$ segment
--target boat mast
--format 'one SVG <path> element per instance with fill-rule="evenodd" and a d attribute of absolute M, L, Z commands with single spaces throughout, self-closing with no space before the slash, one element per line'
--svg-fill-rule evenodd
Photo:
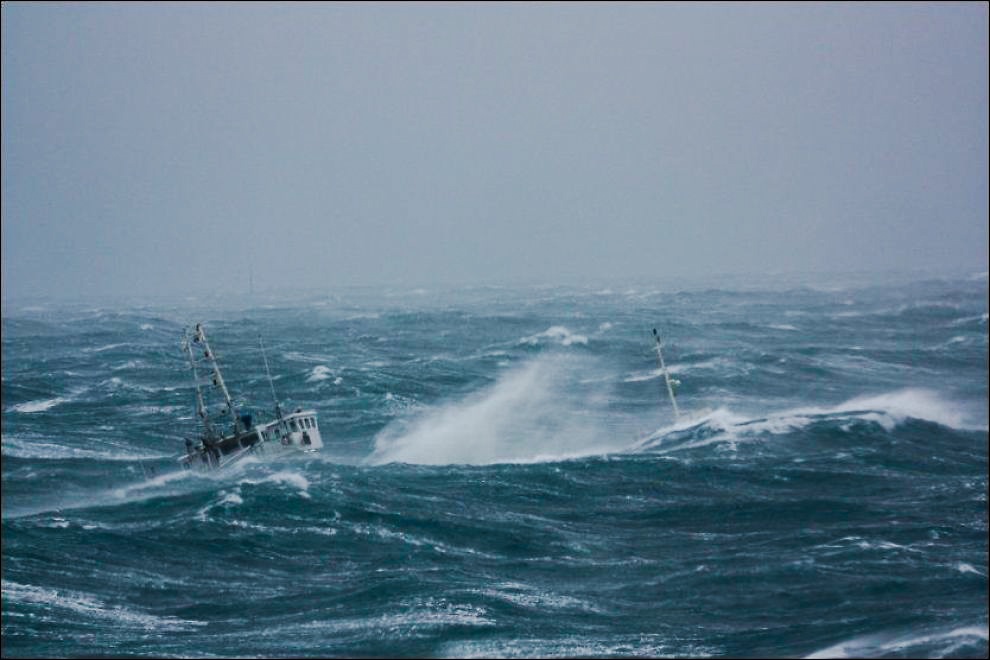
<path fill-rule="evenodd" d="M 262 335 L 259 332 L 259 342 L 263 357 L 267 375 L 271 390 L 275 407 L 276 416 L 280 421 L 282 418 L 282 413 L 279 401 L 276 394 L 264 346 Z"/>
<path fill-rule="evenodd" d="M 189 339 L 186 337 L 183 341 L 183 349 L 187 354 L 190 364 L 196 389 L 197 411 L 197 416 L 202 420 L 208 437 L 213 437 L 215 433 L 209 418 L 205 404 L 197 371 L 194 357 Z"/>
<path fill-rule="evenodd" d="M 210 362 L 213 372 L 213 382 L 220 390 L 223 396 L 227 406 L 226 411 L 232 415 L 234 423 L 234 430 L 235 434 L 240 433 L 241 429 L 241 422 L 238 412 L 230 395 L 226 387 L 215 356 L 209 345 L 203 328 L 201 323 L 196 323 L 195 341 L 204 345 L 204 357 Z"/>
<path fill-rule="evenodd" d="M 653 333 L 656 343 L 656 349 L 658 364 L 664 376 L 668 393 L 675 415 L 675 419 L 679 419 L 679 411 L 674 394 L 672 383 L 663 359 L 661 348 L 661 342 L 658 334 L 656 328 L 653 328 Z"/>

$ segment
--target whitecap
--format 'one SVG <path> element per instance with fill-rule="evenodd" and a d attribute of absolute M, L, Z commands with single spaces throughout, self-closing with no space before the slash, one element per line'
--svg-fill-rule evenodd
<path fill-rule="evenodd" d="M 330 378 L 333 374 L 330 368 L 324 365 L 316 365 L 312 370 L 306 382 L 318 382 Z"/>
<path fill-rule="evenodd" d="M 602 613 L 601 609 L 588 601 L 571 596 L 541 590 L 526 584 L 515 582 L 498 583 L 494 587 L 471 591 L 485 596 L 499 599 L 517 606 L 538 611 L 542 613 L 550 609 L 574 609 L 597 613 Z"/>
<path fill-rule="evenodd" d="M 43 412 L 70 399 L 62 397 L 54 397 L 56 398 L 27 402 L 13 405 L 7 409 L 7 412 L 32 413 Z"/>
<path fill-rule="evenodd" d="M 961 562 L 955 564 L 954 568 L 962 573 L 971 573 L 985 577 L 985 574 L 977 569 L 969 563 Z"/>
<path fill-rule="evenodd" d="M 328 355 L 314 354 L 308 354 L 296 351 L 290 351 L 283 354 L 283 357 L 288 360 L 294 361 L 314 363 L 324 363 L 329 361 L 333 361 L 333 357 Z"/>
<path fill-rule="evenodd" d="M 552 326 L 543 332 L 528 336 L 519 340 L 519 344 L 537 345 L 541 343 L 543 339 L 547 339 L 554 340 L 564 346 L 569 346 L 573 344 L 577 344 L 588 345 L 588 340 L 587 336 L 573 333 L 564 326 Z"/>
<path fill-rule="evenodd" d="M 128 345 L 128 342 L 117 343 L 109 344 L 95 348 L 86 348 L 82 349 L 82 353 L 96 353 L 103 352 Z"/>
<path fill-rule="evenodd" d="M 973 322 L 978 322 L 985 325 L 988 323 L 988 312 L 983 313 L 978 315 L 959 318 L 952 321 L 947 325 L 953 326 L 964 325 Z"/>
<path fill-rule="evenodd" d="M 234 492 L 235 493 L 225 493 L 223 498 L 219 502 L 220 505 L 238 505 L 243 504 L 243 499 L 238 493 Z"/>
<path fill-rule="evenodd" d="M 703 438 L 664 448 L 662 452 L 689 449 L 717 443 L 727 443 L 732 446 L 742 440 L 756 440 L 766 435 L 778 435 L 800 430 L 825 418 L 838 421 L 851 418 L 880 425 L 889 432 L 909 418 L 920 419 L 959 429 L 966 429 L 966 417 L 959 407 L 942 399 L 932 390 L 910 388 L 879 395 L 855 398 L 833 407 L 808 407 L 791 409 L 769 414 L 761 418 L 745 417 L 722 408 L 710 413 L 683 416 L 678 423 L 660 429 L 630 446 L 629 451 L 657 451 L 663 442 L 693 427 L 705 428 L 709 433 Z"/>
<path fill-rule="evenodd" d="M 112 390 L 128 389 L 146 392 L 156 392 L 160 389 L 123 380 L 119 377 L 115 376 L 101 381 L 100 385 Z"/>
<path fill-rule="evenodd" d="M 310 484 L 309 480 L 302 475 L 288 470 L 284 470 L 266 476 L 266 477 L 259 479 L 244 478 L 239 483 L 256 485 L 264 483 L 284 484 L 295 487 L 299 492 L 299 496 L 309 499 L 310 495 L 308 491 Z"/>

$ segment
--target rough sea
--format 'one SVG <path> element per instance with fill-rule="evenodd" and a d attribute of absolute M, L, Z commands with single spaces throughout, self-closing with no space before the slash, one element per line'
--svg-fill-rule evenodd
<path fill-rule="evenodd" d="M 472 657 L 639 656 L 820 657 L 988 657 L 988 282 L 986 272 L 950 276 L 870 274 L 747 277 L 571 286 L 493 286 L 434 289 L 354 287 L 283 295 L 202 293 L 169 301 L 7 301 L 2 321 L 2 652 L 7 656 L 385 656 Z M 326 446 L 321 453 L 247 459 L 225 472 L 204 475 L 179 469 L 185 438 L 197 434 L 192 379 L 180 343 L 185 327 L 202 320 L 235 400 L 265 419 L 274 406 L 257 337 L 264 336 L 275 389 L 285 408 L 314 408 Z M 659 330 L 682 414 L 676 420 L 654 352 L 652 327 Z"/>

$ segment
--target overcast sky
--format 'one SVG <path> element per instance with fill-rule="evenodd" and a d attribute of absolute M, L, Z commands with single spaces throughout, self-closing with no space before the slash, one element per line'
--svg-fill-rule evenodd
<path fill-rule="evenodd" d="M 245 291 L 252 260 L 255 289 L 403 283 L 412 284 L 593 281 L 597 278 L 686 276 L 730 272 L 955 269 L 986 270 L 988 255 L 988 5 L 966 4 L 459 4 L 187 4 L 3 3 L 2 8 L 2 284 L 4 300 L 41 296 L 134 295 Z"/>

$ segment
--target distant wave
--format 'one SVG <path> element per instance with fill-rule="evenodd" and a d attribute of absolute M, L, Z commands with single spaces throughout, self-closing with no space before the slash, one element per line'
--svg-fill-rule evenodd
<path fill-rule="evenodd" d="M 665 449 L 686 449 L 718 442 L 737 441 L 743 438 L 754 438 L 764 434 L 778 435 L 802 429 L 823 419 L 844 420 L 853 418 L 876 423 L 889 432 L 910 418 L 923 420 L 962 430 L 977 430 L 967 424 L 966 416 L 960 407 L 943 399 L 933 390 L 910 388 L 878 395 L 858 397 L 833 407 L 801 407 L 769 414 L 764 417 L 747 417 L 722 408 L 685 420 L 659 430 L 630 447 L 634 451 Z M 665 441 L 678 438 L 684 430 L 702 428 L 706 431 L 698 438 L 672 446 Z"/>
<path fill-rule="evenodd" d="M 555 341 L 564 346 L 569 346 L 573 344 L 580 344 L 584 345 L 588 344 L 588 337 L 584 335 L 573 333 L 564 326 L 552 326 L 543 332 L 525 337 L 519 340 L 520 344 L 536 345 L 541 343 L 545 340 Z"/>
<path fill-rule="evenodd" d="M 99 353 L 130 345 L 130 342 L 121 342 L 119 343 L 114 343 L 105 345 L 98 347 L 90 347 L 81 349 L 81 352 L 86 353 Z"/>

